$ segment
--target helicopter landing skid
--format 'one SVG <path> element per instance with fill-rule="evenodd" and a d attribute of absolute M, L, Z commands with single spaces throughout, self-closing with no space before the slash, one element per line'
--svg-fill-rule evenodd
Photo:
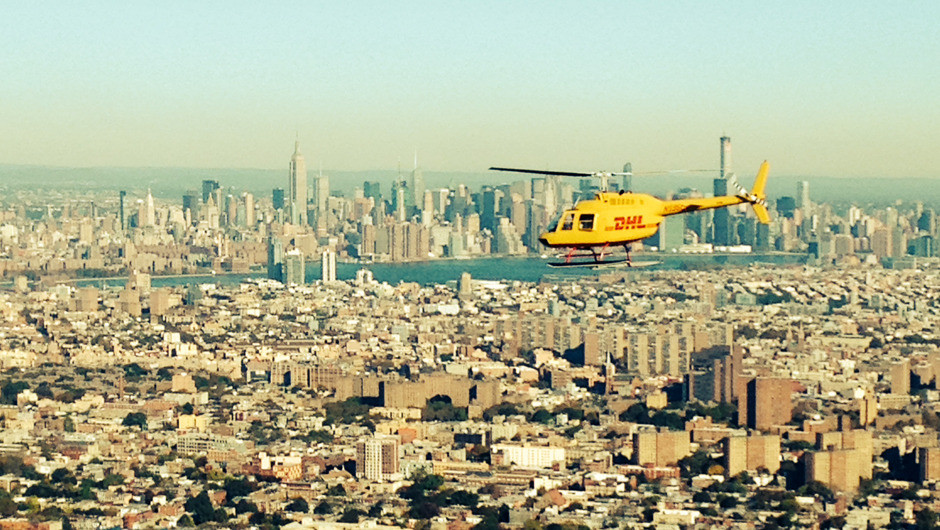
<path fill-rule="evenodd" d="M 618 259 L 599 261 L 590 260 L 582 261 L 554 262 L 547 263 L 548 266 L 560 268 L 571 267 L 585 267 L 590 268 L 627 263 L 629 267 L 629 260 L 625 258 Z"/>
<path fill-rule="evenodd" d="M 605 244 L 599 252 L 593 248 L 585 248 L 571 247 L 565 255 L 563 262 L 552 262 L 547 264 L 552 267 L 597 267 L 606 265 L 621 264 L 625 263 L 628 267 L 632 266 L 631 258 L 629 249 L 625 244 L 626 257 L 609 259 L 609 244 Z M 577 259 L 575 258 L 592 258 L 590 259 Z"/>

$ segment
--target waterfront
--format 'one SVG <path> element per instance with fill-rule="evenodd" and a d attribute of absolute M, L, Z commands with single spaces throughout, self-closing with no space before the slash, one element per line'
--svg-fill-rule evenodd
<path fill-rule="evenodd" d="M 437 260 L 424 262 L 363 264 L 348 262 L 337 263 L 337 278 L 341 280 L 354 279 L 358 270 L 365 268 L 372 272 L 375 280 L 394 285 L 403 282 L 415 282 L 423 285 L 442 284 L 457 280 L 466 271 L 473 279 L 537 282 L 547 278 L 554 279 L 565 279 L 594 276 L 614 271 L 637 271 L 690 269 L 765 264 L 776 266 L 804 264 L 807 255 L 780 253 L 725 254 L 675 254 L 637 253 L 634 258 L 637 267 L 631 269 L 621 264 L 594 268 L 587 267 L 555 268 L 548 266 L 549 259 L 534 257 L 513 257 Z M 264 272 L 244 274 L 215 274 L 172 276 L 153 276 L 152 287 L 170 287 L 193 284 L 205 284 L 236 285 L 246 280 L 265 278 Z M 75 286 L 120 287 L 126 283 L 126 277 L 75 280 Z M 311 283 L 321 278 L 319 261 L 306 263 L 306 280 Z"/>

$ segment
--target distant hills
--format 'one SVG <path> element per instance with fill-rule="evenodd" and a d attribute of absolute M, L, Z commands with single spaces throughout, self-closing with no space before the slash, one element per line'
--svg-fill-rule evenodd
<path fill-rule="evenodd" d="M 74 168 L 19 165 L 0 165 L 0 188 L 8 190 L 16 189 L 41 188 L 64 190 L 78 189 L 91 191 L 126 190 L 132 194 L 151 188 L 155 196 L 168 199 L 179 198 L 186 189 L 199 189 L 204 178 L 218 180 L 223 187 L 267 197 L 273 188 L 287 186 L 287 170 L 258 169 L 134 168 L 118 167 Z M 768 195 L 772 200 L 779 196 L 796 194 L 796 181 L 807 180 L 810 184 L 811 196 L 814 201 L 889 204 L 897 200 L 935 202 L 940 198 L 940 179 L 920 178 L 859 178 L 781 176 L 772 174 L 768 184 Z M 498 185 L 525 179 L 512 174 L 486 171 L 476 172 L 450 172 L 424 171 L 424 177 L 428 189 L 465 183 L 473 189 L 483 185 Z M 711 190 L 711 178 L 700 176 L 663 175 L 633 179 L 636 190 L 662 196 L 671 190 L 694 188 L 704 191 Z M 399 176 L 396 170 L 366 170 L 362 171 L 324 171 L 330 178 L 331 188 L 347 196 L 365 180 L 378 181 L 383 185 L 383 193 L 388 194 L 390 185 Z M 751 186 L 752 176 L 739 177 L 745 187 Z M 317 172 L 311 171 L 307 174 L 314 177 Z"/>

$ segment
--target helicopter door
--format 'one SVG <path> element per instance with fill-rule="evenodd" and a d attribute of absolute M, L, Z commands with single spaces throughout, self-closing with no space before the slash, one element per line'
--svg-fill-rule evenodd
<path fill-rule="evenodd" d="M 594 217 L 595 217 L 593 213 L 587 213 L 585 214 L 581 214 L 579 218 L 579 230 L 584 231 L 589 231 L 593 230 L 594 222 Z"/>

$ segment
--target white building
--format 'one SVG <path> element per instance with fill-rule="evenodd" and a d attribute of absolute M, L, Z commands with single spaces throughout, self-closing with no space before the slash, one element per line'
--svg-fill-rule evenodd
<path fill-rule="evenodd" d="M 565 464 L 565 448 L 546 446 L 514 445 L 508 444 L 495 444 L 493 447 L 493 454 L 502 454 L 502 463 L 505 465 L 513 465 L 523 468 L 551 468 L 555 463 Z"/>

